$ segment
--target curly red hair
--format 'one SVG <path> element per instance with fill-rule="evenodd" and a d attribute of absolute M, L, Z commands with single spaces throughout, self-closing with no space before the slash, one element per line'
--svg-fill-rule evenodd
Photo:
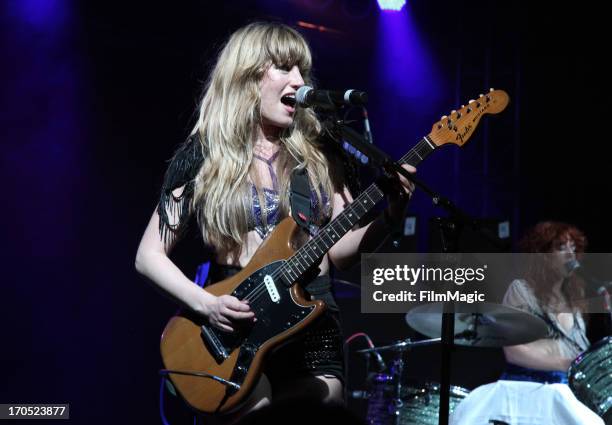
<path fill-rule="evenodd" d="M 526 253 L 539 253 L 544 254 L 553 252 L 557 244 L 572 240 L 575 244 L 576 257 L 580 259 L 585 251 L 588 243 L 587 239 L 584 233 L 576 227 L 567 223 L 554 221 L 546 221 L 538 223 L 527 231 L 519 243 L 520 251 Z M 558 271 L 540 258 L 534 257 L 526 272 L 526 280 L 532 288 L 536 297 L 540 300 L 543 306 L 548 305 L 551 298 L 553 285 L 558 282 L 561 277 Z M 574 273 L 568 277 L 564 292 L 571 308 L 584 309 L 584 302 L 585 282 Z"/>

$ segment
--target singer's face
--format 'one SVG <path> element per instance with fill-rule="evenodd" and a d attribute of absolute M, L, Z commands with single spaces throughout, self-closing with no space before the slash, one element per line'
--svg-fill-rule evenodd
<path fill-rule="evenodd" d="M 266 72 L 260 84 L 261 113 L 263 125 L 268 127 L 287 128 L 292 124 L 295 111 L 295 93 L 299 87 L 304 86 L 304 81 L 298 67 L 294 66 L 290 69 L 284 69 L 271 64 Z"/>

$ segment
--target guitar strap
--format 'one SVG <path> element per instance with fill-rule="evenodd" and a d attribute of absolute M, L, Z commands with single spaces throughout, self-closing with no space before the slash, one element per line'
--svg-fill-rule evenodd
<path fill-rule="evenodd" d="M 312 220 L 311 199 L 311 190 L 307 172 L 305 168 L 297 168 L 291 173 L 290 190 L 290 204 L 291 214 L 296 223 L 304 230 L 309 233 Z"/>

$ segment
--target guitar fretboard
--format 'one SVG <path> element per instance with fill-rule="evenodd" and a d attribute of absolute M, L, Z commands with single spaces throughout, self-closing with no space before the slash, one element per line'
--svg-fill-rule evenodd
<path fill-rule="evenodd" d="M 318 263 L 325 253 L 347 233 L 379 202 L 384 198 L 384 193 L 377 184 L 373 183 L 366 189 L 332 221 L 325 226 L 310 240 L 288 259 L 280 270 L 283 280 L 290 285 L 297 281 L 309 268 Z M 414 147 L 397 162 L 401 164 L 409 164 L 415 166 L 425 159 L 436 147 L 426 136 Z"/>

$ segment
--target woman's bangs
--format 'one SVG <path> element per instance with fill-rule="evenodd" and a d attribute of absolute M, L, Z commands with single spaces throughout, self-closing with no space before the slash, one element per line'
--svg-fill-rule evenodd
<path fill-rule="evenodd" d="M 289 69 L 296 65 L 304 76 L 310 72 L 311 64 L 311 57 L 309 48 L 304 39 L 296 33 L 283 28 L 276 28 L 269 36 L 266 45 L 267 54 L 272 63 L 278 67 Z"/>

